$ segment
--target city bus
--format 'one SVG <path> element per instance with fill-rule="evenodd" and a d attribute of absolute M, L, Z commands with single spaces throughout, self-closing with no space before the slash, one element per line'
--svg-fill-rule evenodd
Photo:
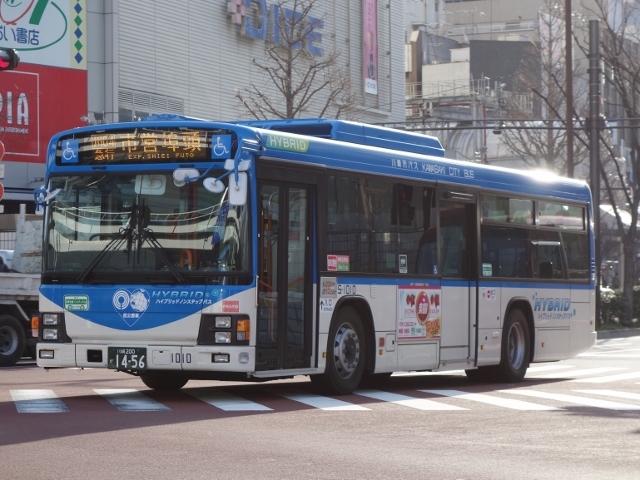
<path fill-rule="evenodd" d="M 45 185 L 35 195 L 44 220 L 43 261 L 39 317 L 33 321 L 38 336 L 37 361 L 42 368 L 104 368 L 136 375 L 150 389 L 179 390 L 191 379 L 260 381 L 308 375 L 314 387 L 328 394 L 349 394 L 362 385 L 379 383 L 395 372 L 465 371 L 471 381 L 520 382 L 531 363 L 564 360 L 590 348 L 595 342 L 595 281 L 593 213 L 588 184 L 542 172 L 508 169 L 445 158 L 443 146 L 436 137 L 353 122 L 322 119 L 215 122 L 180 116 L 157 115 L 135 122 L 87 126 L 55 134 L 48 147 Z"/>

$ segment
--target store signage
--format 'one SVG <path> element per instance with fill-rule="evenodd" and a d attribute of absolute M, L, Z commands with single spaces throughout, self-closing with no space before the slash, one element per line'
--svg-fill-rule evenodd
<path fill-rule="evenodd" d="M 227 14 L 232 23 L 239 26 L 241 35 L 258 40 L 266 41 L 268 37 L 272 38 L 274 43 L 279 44 L 282 40 L 281 24 L 276 20 L 280 18 L 292 19 L 294 15 L 293 10 L 274 4 L 269 8 L 265 0 L 227 0 Z M 323 56 L 321 31 L 324 25 L 322 20 L 309 15 L 305 20 L 307 25 L 304 46 L 310 54 L 319 57 Z M 295 12 L 297 18 L 301 17 L 301 12 Z M 270 28 L 273 35 L 267 36 Z M 296 48 L 302 48 L 302 45 L 296 45 Z"/>

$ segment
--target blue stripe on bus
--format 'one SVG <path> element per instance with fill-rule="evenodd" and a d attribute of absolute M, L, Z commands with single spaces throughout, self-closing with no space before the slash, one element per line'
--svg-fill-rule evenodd
<path fill-rule="evenodd" d="M 376 285 L 401 286 L 414 285 L 419 286 L 440 285 L 444 287 L 476 287 L 476 280 L 454 279 L 418 279 L 414 277 L 400 278 L 339 277 L 335 277 L 338 284 Z M 544 288 L 567 289 L 582 290 L 589 291 L 594 289 L 592 285 L 563 282 L 545 282 L 538 279 L 515 281 L 505 280 L 496 278 L 491 280 L 481 280 L 477 285 L 481 287 L 522 288 L 530 289 L 535 288 L 540 289 Z M 325 273 L 321 276 L 326 277 L 330 276 Z"/>

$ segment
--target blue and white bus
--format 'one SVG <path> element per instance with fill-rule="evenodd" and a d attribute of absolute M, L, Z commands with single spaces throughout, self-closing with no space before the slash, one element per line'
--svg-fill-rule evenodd
<path fill-rule="evenodd" d="M 38 366 L 107 368 L 137 375 L 151 389 L 180 389 L 190 379 L 262 381 L 305 374 L 327 393 L 350 394 L 363 380 L 376 381 L 398 371 L 465 370 L 470 379 L 520 382 L 530 363 L 566 359 L 590 348 L 595 342 L 595 276 L 591 194 L 586 183 L 543 172 L 519 171 L 447 159 L 437 138 L 363 124 L 322 119 L 224 123 L 161 115 L 137 122 L 90 126 L 63 132 L 52 138 L 47 154 L 46 192 L 40 192 L 45 228 L 37 355 Z"/>

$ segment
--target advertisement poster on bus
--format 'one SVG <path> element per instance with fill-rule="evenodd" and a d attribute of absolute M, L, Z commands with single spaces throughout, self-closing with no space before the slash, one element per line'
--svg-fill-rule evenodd
<path fill-rule="evenodd" d="M 440 338 L 442 331 L 441 306 L 441 288 L 438 286 L 399 286 L 398 291 L 399 310 L 398 321 L 398 340 L 434 339 Z"/>
<path fill-rule="evenodd" d="M 0 2 L 0 46 L 17 49 L 21 61 L 15 70 L 0 72 L 0 139 L 6 147 L 5 161 L 44 163 L 47 144 L 52 135 L 62 130 L 82 126 L 81 117 L 87 115 L 87 57 L 86 0 L 32 0 L 20 2 Z"/>

